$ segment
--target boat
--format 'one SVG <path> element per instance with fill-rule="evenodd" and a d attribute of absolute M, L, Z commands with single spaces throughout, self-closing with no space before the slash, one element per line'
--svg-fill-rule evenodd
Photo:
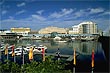
<path fill-rule="evenodd" d="M 74 41 L 77 39 L 74 37 L 72 37 L 71 40 Z"/>
<path fill-rule="evenodd" d="M 47 47 L 43 45 L 39 45 L 36 49 L 37 49 L 41 52 L 42 52 L 42 48 L 44 48 L 44 50 L 47 50 Z"/>
<path fill-rule="evenodd" d="M 5 51 L 6 47 L 6 45 L 4 45 L 0 47 L 0 51 L 2 52 Z M 8 51 L 10 51 L 10 49 L 12 46 L 13 45 L 9 46 L 8 47 Z"/>
<path fill-rule="evenodd" d="M 45 51 L 47 48 L 46 46 L 40 45 L 37 47 L 36 45 L 30 46 L 32 45 L 30 45 L 23 47 L 23 48 L 20 46 L 15 49 L 14 48 L 14 53 L 18 55 L 21 53 L 22 53 L 22 48 L 23 50 L 24 53 L 29 52 L 30 48 L 33 47 L 33 52 L 42 52 L 42 48 L 44 48 Z M 11 54 L 12 54 L 12 50 L 8 53 Z"/>
<path fill-rule="evenodd" d="M 89 37 L 85 36 L 87 37 L 81 37 L 81 40 L 84 41 L 90 41 L 94 40 L 94 37 Z"/>
<path fill-rule="evenodd" d="M 55 42 L 64 43 L 68 41 L 65 40 L 54 40 Z"/>
<path fill-rule="evenodd" d="M 28 52 L 30 50 L 31 46 L 28 46 L 23 49 Z"/>
<path fill-rule="evenodd" d="M 63 43 L 68 41 L 59 40 L 61 41 L 54 41 L 56 42 Z"/>
<path fill-rule="evenodd" d="M 42 51 L 38 50 L 38 47 L 34 47 L 33 53 L 34 52 L 40 52 Z"/>
<path fill-rule="evenodd" d="M 20 51 L 15 54 L 18 56 L 22 54 L 23 53 Z M 28 53 L 24 51 L 23 52 L 24 55 Z"/>
<path fill-rule="evenodd" d="M 28 46 L 23 49 L 28 52 L 29 52 L 30 48 L 33 47 L 33 52 L 42 52 L 42 48 L 44 48 L 44 50 L 47 50 L 47 47 L 43 45 L 39 45 L 38 47 L 35 45 L 31 46 Z"/>
<path fill-rule="evenodd" d="M 15 55 L 21 55 L 22 51 L 22 47 L 19 47 L 14 50 Z M 23 50 L 23 54 L 27 54 L 25 50 Z M 11 54 L 12 54 L 12 50 L 11 52 L 8 53 Z"/>
<path fill-rule="evenodd" d="M 5 50 L 3 45 L 2 47 L 1 45 L 0 50 L 1 52 Z"/>

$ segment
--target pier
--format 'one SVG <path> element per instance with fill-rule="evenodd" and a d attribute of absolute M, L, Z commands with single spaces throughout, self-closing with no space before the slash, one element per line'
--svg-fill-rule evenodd
<path fill-rule="evenodd" d="M 60 57 L 63 58 L 67 58 L 66 61 L 70 61 L 69 62 L 73 60 L 73 56 L 75 55 L 70 55 L 60 54 Z M 46 56 L 59 56 L 55 53 L 45 53 Z M 34 55 L 37 54 L 37 55 L 41 55 L 43 53 L 36 53 L 35 51 Z M 78 56 L 77 52 L 76 54 L 76 58 Z"/>

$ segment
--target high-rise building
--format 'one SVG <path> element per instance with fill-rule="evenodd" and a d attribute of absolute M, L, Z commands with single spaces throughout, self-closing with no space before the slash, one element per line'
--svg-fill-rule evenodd
<path fill-rule="evenodd" d="M 89 21 L 87 22 L 83 22 L 78 25 L 80 26 L 79 29 L 80 27 L 79 33 L 84 34 L 96 34 L 97 32 L 97 24 L 93 22 Z"/>
<path fill-rule="evenodd" d="M 97 24 L 93 22 L 89 21 L 85 22 L 83 22 L 78 25 L 72 26 L 73 30 L 71 30 L 70 29 L 69 34 L 97 34 Z"/>

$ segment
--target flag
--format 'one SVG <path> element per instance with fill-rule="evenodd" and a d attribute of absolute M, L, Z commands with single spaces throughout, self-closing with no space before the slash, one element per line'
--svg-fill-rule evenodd
<path fill-rule="evenodd" d="M 6 45 L 5 51 L 5 55 L 9 54 L 8 53 L 8 45 Z"/>
<path fill-rule="evenodd" d="M 31 47 L 29 51 L 29 60 L 32 60 L 33 58 L 33 47 Z"/>
<path fill-rule="evenodd" d="M 45 51 L 43 47 L 42 50 L 43 61 L 45 61 Z"/>
<path fill-rule="evenodd" d="M 15 55 L 14 50 L 14 45 L 12 45 L 11 49 L 12 47 L 12 56 L 14 56 Z"/>
<path fill-rule="evenodd" d="M 76 65 L 76 53 L 74 48 L 74 60 L 73 64 Z"/>
<path fill-rule="evenodd" d="M 94 48 L 92 51 L 92 64 L 91 62 L 92 65 L 92 69 L 94 66 Z"/>

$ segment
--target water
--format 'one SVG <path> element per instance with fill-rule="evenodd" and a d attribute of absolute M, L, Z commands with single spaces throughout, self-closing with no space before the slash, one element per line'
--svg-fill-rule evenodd
<path fill-rule="evenodd" d="M 102 44 L 98 42 L 94 41 L 89 41 L 85 42 L 77 41 L 71 42 L 61 43 L 60 41 L 60 43 L 52 41 L 48 41 L 32 40 L 21 40 L 19 41 L 14 42 L 10 41 L 4 43 L 16 44 L 15 45 L 17 46 L 30 44 L 34 45 L 38 45 L 37 46 L 41 44 L 47 46 L 48 49 L 47 50 L 48 53 L 55 53 L 59 47 L 59 49 L 61 54 L 72 55 L 73 55 L 73 50 L 76 49 L 76 52 L 80 55 L 77 57 L 77 61 L 76 70 L 78 72 L 82 72 L 80 71 L 87 72 L 85 71 L 90 72 L 91 72 L 91 57 L 92 49 L 94 49 L 95 53 L 95 69 L 93 69 L 97 72 L 102 72 L 100 71 L 107 72 L 108 70 L 107 60 L 104 52 L 102 46 Z M 68 68 L 72 70 L 72 63 L 71 61 L 70 65 L 67 66 L 67 70 Z M 27 57 L 29 56 L 27 54 L 25 57 L 25 62 L 28 62 L 29 61 Z M 19 55 L 16 59 L 18 60 L 16 61 L 21 63 L 20 60 L 19 56 L 20 57 Z M 41 58 L 37 58 L 39 56 L 35 56 L 37 59 L 37 60 L 41 60 Z M 11 61 L 13 61 L 13 58 L 10 58 Z M 107 64 L 107 67 L 102 67 L 105 66 L 106 66 Z"/>

